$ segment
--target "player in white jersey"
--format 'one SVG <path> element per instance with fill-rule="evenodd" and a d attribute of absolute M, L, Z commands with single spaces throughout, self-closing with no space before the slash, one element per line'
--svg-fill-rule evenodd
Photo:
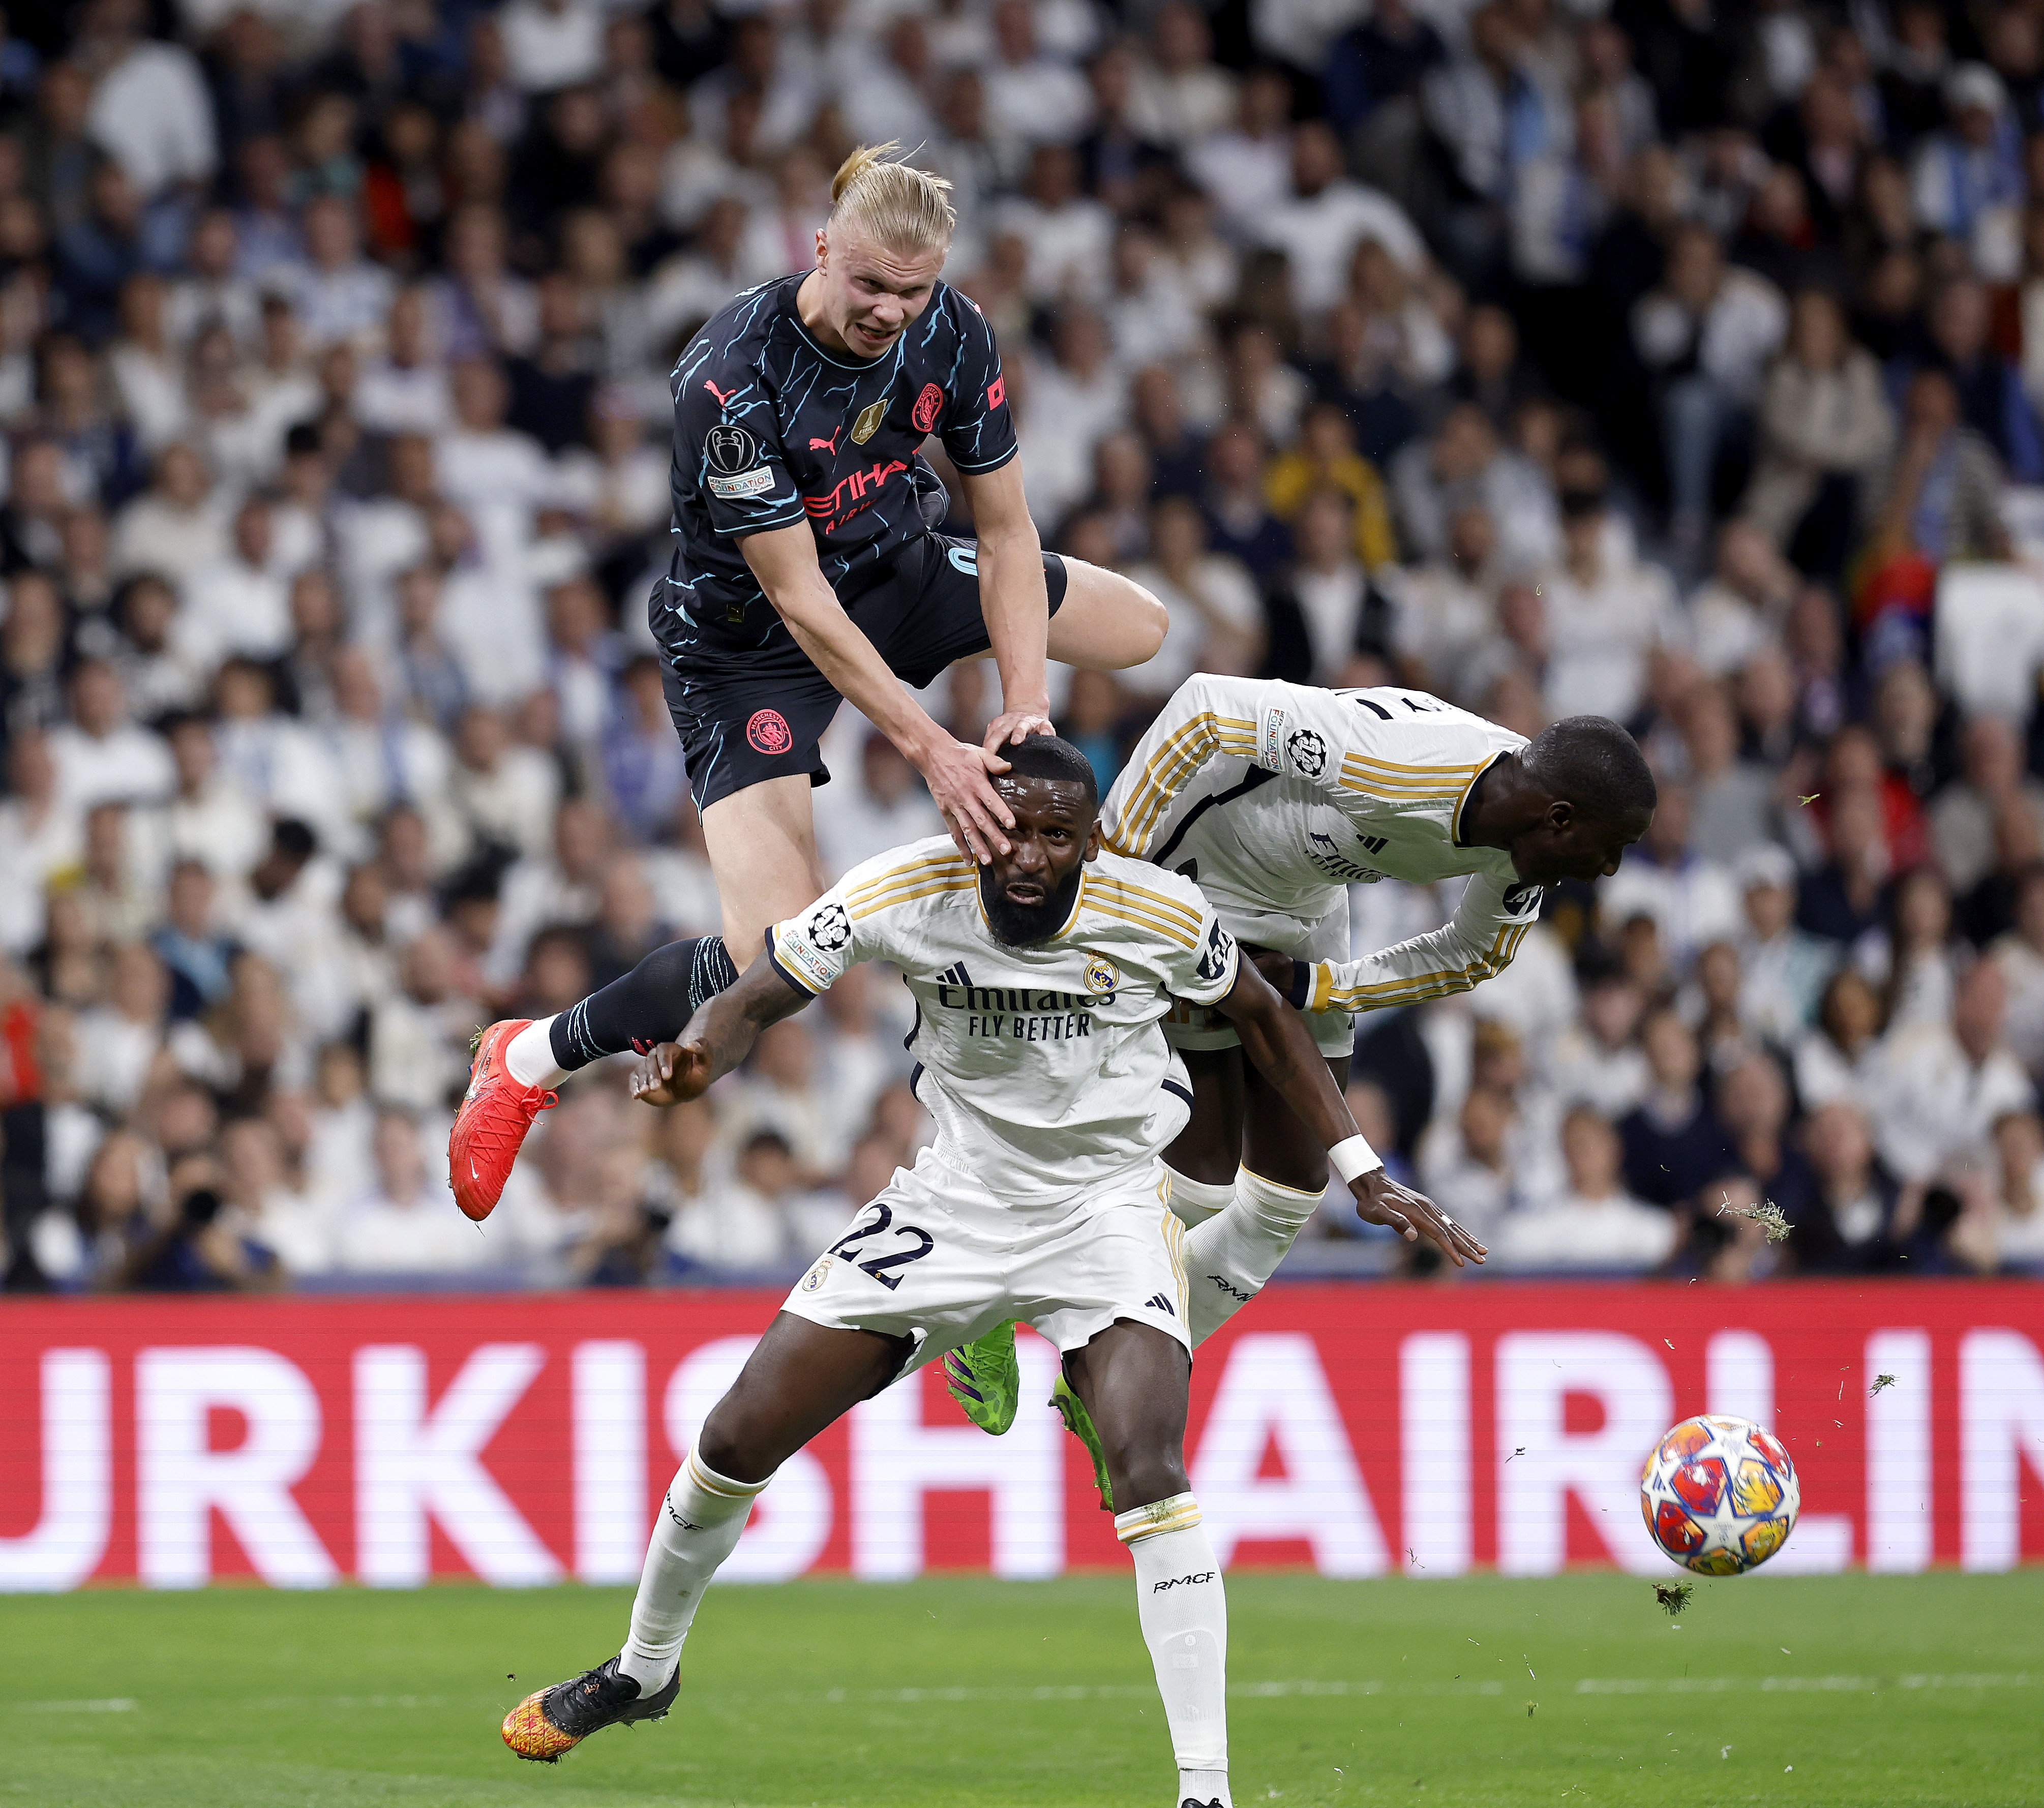
<path fill-rule="evenodd" d="M 1161 1151 L 1185 1122 L 1184 1069 L 1159 1027 L 1174 996 L 1222 1012 L 1251 1061 L 1347 1177 L 1364 1216 L 1434 1240 L 1455 1261 L 1481 1260 L 1482 1248 L 1389 1178 L 1363 1142 L 1301 1021 L 1249 963 L 1193 885 L 1147 864 L 1101 851 L 1092 770 L 1069 743 L 1037 737 L 1015 748 L 997 786 L 1014 819 L 1009 854 L 980 869 L 939 837 L 867 862 L 798 916 L 774 926 L 760 960 L 692 1019 L 682 1044 L 661 1043 L 634 1076 L 637 1095 L 657 1104 L 694 1097 L 743 1058 L 763 1027 L 797 1011 L 858 961 L 886 958 L 901 969 L 917 1000 L 918 1092 L 937 1121 L 936 1140 L 864 1209 L 797 1284 L 676 1475 L 650 1546 L 624 1649 L 595 1670 L 527 1698 L 505 1721 L 505 1741 L 522 1756 L 551 1760 L 601 1726 L 664 1715 L 678 1690 L 678 1653 L 706 1583 L 735 1546 L 751 1503 L 786 1458 L 845 1412 L 909 1370 L 1004 1322 L 1028 1322 L 1059 1348 L 1066 1379 L 1100 1430 L 1138 1579 L 1139 1605 L 1178 1762 L 1178 1808 L 1230 1808 L 1225 1738 L 1225 1607 L 1220 1575 L 1185 1474 L 1182 1444 L 1190 1366 L 1182 1225 L 1170 1210 Z"/>
<path fill-rule="evenodd" d="M 1195 881 L 1224 927 L 1249 946 L 1292 958 L 1266 966 L 1306 1016 L 1336 1083 L 1346 1087 L 1355 1011 L 1420 1002 L 1469 988 L 1503 969 L 1538 915 L 1543 886 L 1609 873 L 1652 820 L 1654 784 L 1639 749 L 1620 725 L 1600 717 L 1570 717 L 1527 739 L 1424 693 L 1390 687 L 1333 691 L 1277 681 L 1197 674 L 1182 685 L 1138 743 L 1101 813 L 1102 845 Z M 1327 1182 L 1326 1162 L 1304 1125 L 1243 1058 L 1231 1025 L 1189 998 L 1174 1008 L 1165 1031 L 1186 1061 L 1197 1104 L 1188 1127 L 1167 1151 L 1174 1210 L 1185 1223 L 1195 1346 L 1262 1288 L 1309 1218 Z M 1470 880 L 1450 920 L 1438 931 L 1351 960 L 1347 889 L 1389 877 L 1420 883 L 1465 875 Z M 1016 1372 L 1011 1339 L 999 1329 L 946 1360 L 947 1381 L 969 1418 L 997 1435 L 1012 1421 Z M 1101 1462 L 1097 1437 L 1068 1403 L 1058 1402 L 1068 1422 Z"/>
<path fill-rule="evenodd" d="M 1643 756 L 1622 726 L 1604 717 L 1572 717 L 1550 725 L 1531 741 L 1426 693 L 1390 686 L 1336 691 L 1279 682 L 1197 674 L 1183 684 L 1139 743 L 1101 811 L 1102 844 L 1195 881 L 1228 931 L 1251 946 L 1293 958 L 1291 969 L 1265 963 L 1306 1016 L 1338 1081 L 1346 1085 L 1355 1012 L 1422 1002 L 1468 989 L 1504 969 L 1538 916 L 1545 886 L 1609 874 L 1650 823 L 1657 794 Z M 1196 1343 L 1252 1296 L 1289 1249 L 1326 1184 L 1326 1166 L 1297 1120 L 1243 1061 L 1231 1027 L 1189 1004 L 1166 1022 L 1166 1035 L 1186 1058 L 1199 1107 L 1169 1153 L 1175 1209 L 1191 1223 L 1214 1220 L 1193 1238 Z M 1445 925 L 1392 947 L 1350 958 L 1347 888 L 1389 877 L 1421 884 L 1466 875 L 1469 881 Z"/>

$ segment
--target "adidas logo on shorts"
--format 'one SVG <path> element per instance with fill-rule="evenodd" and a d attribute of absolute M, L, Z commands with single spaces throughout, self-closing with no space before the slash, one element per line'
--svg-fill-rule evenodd
<path fill-rule="evenodd" d="M 1160 1292 L 1152 1296 L 1145 1302 L 1146 1306 L 1161 1311 L 1169 1315 L 1176 1316 L 1175 1309 L 1171 1302 Z"/>

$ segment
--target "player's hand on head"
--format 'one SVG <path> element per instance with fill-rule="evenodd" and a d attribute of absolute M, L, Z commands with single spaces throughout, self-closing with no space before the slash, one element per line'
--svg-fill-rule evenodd
<path fill-rule="evenodd" d="M 1423 1237 L 1436 1246 L 1458 1266 L 1484 1262 L 1488 1249 L 1462 1226 L 1456 1223 L 1427 1196 L 1394 1180 L 1381 1166 L 1356 1177 L 1349 1185 L 1357 1201 L 1358 1216 L 1365 1222 L 1390 1227 L 1410 1242 Z"/>
<path fill-rule="evenodd" d="M 986 751 L 999 758 L 1005 747 L 1020 744 L 1025 739 L 1035 735 L 1055 735 L 1058 731 L 1045 710 L 1032 708 L 1020 708 L 1007 710 L 989 724 L 982 743 Z M 1005 758 L 992 770 L 1006 770 Z"/>
<path fill-rule="evenodd" d="M 651 1105 L 664 1107 L 699 1097 L 709 1084 L 709 1054 L 700 1044 L 658 1043 L 634 1067 L 629 1087 L 635 1099 Z"/>
<path fill-rule="evenodd" d="M 920 765 L 932 797 L 959 850 L 978 864 L 986 864 L 996 854 L 1005 856 L 1011 850 L 1004 831 L 1012 827 L 1013 816 L 992 787 L 991 773 L 1006 770 L 1006 762 L 984 748 L 945 738 L 927 755 Z"/>

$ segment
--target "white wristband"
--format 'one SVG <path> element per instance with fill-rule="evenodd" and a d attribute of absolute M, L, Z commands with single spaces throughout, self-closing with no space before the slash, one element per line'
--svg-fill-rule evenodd
<path fill-rule="evenodd" d="M 1345 1184 L 1383 1165 L 1381 1160 L 1362 1135 L 1358 1134 L 1341 1140 L 1328 1149 L 1327 1157 Z"/>

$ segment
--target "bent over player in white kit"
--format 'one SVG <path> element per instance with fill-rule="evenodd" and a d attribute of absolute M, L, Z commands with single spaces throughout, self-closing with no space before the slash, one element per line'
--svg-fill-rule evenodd
<path fill-rule="evenodd" d="M 761 1028 L 800 1009 L 856 962 L 885 958 L 901 969 L 918 1003 L 916 1090 L 937 1123 L 936 1142 L 866 1206 L 793 1289 L 732 1389 L 712 1411 L 664 1500 L 622 1652 L 593 1671 L 527 1698 L 505 1721 L 504 1739 L 521 1756 L 551 1760 L 602 1726 L 664 1715 L 678 1691 L 678 1653 L 706 1583 L 736 1545 L 751 1503 L 786 1458 L 852 1407 L 909 1370 L 1003 1322 L 1028 1322 L 1060 1349 L 1066 1376 L 1098 1427 L 1139 1580 L 1139 1606 L 1179 1766 L 1179 1808 L 1228 1808 L 1224 1585 L 1183 1467 L 1189 1361 L 1183 1235 L 1158 1155 L 1185 1120 L 1185 1070 L 1158 1027 L 1174 996 L 1219 1011 L 1235 1027 L 1247 1055 L 1347 1176 L 1366 1217 L 1433 1238 L 1458 1260 L 1481 1251 L 1388 1178 L 1361 1137 L 1302 1023 L 1249 963 L 1192 884 L 1100 849 L 1092 769 L 1067 742 L 1038 737 L 1013 748 L 997 785 L 1013 819 L 1010 852 L 982 869 L 939 837 L 864 863 L 800 915 L 774 927 L 760 960 L 691 1020 L 682 1044 L 663 1043 L 640 1065 L 634 1091 L 658 1104 L 696 1096 L 745 1057 Z"/>
<path fill-rule="evenodd" d="M 1651 820 L 1656 790 L 1642 755 L 1622 726 L 1602 717 L 1575 716 L 1551 725 L 1531 741 L 1425 693 L 1393 687 L 1333 691 L 1283 682 L 1197 674 L 1182 685 L 1138 743 L 1101 813 L 1102 845 L 1195 881 L 1223 925 L 1244 944 L 1292 958 L 1265 965 L 1301 1008 L 1337 1083 L 1346 1086 L 1354 1012 L 1420 1002 L 1467 989 L 1501 971 L 1537 917 L 1545 885 L 1609 873 Z M 1327 1177 L 1320 1147 L 1283 1099 L 1243 1059 L 1230 1023 L 1186 1000 L 1166 1019 L 1166 1035 L 1185 1060 L 1197 1103 L 1189 1125 L 1167 1152 L 1174 1210 L 1185 1223 L 1196 1346 L 1262 1288 L 1312 1213 Z M 1451 917 L 1439 930 L 1350 960 L 1347 889 L 1389 877 L 1421 884 L 1463 875 L 1470 880 Z M 997 1434 L 1012 1421 L 1016 1372 L 1011 1340 L 999 1330 L 945 1363 L 951 1391 L 973 1422 Z M 1063 1396 L 1054 1400 L 1076 1433 L 1099 1453 L 1082 1413 Z"/>

